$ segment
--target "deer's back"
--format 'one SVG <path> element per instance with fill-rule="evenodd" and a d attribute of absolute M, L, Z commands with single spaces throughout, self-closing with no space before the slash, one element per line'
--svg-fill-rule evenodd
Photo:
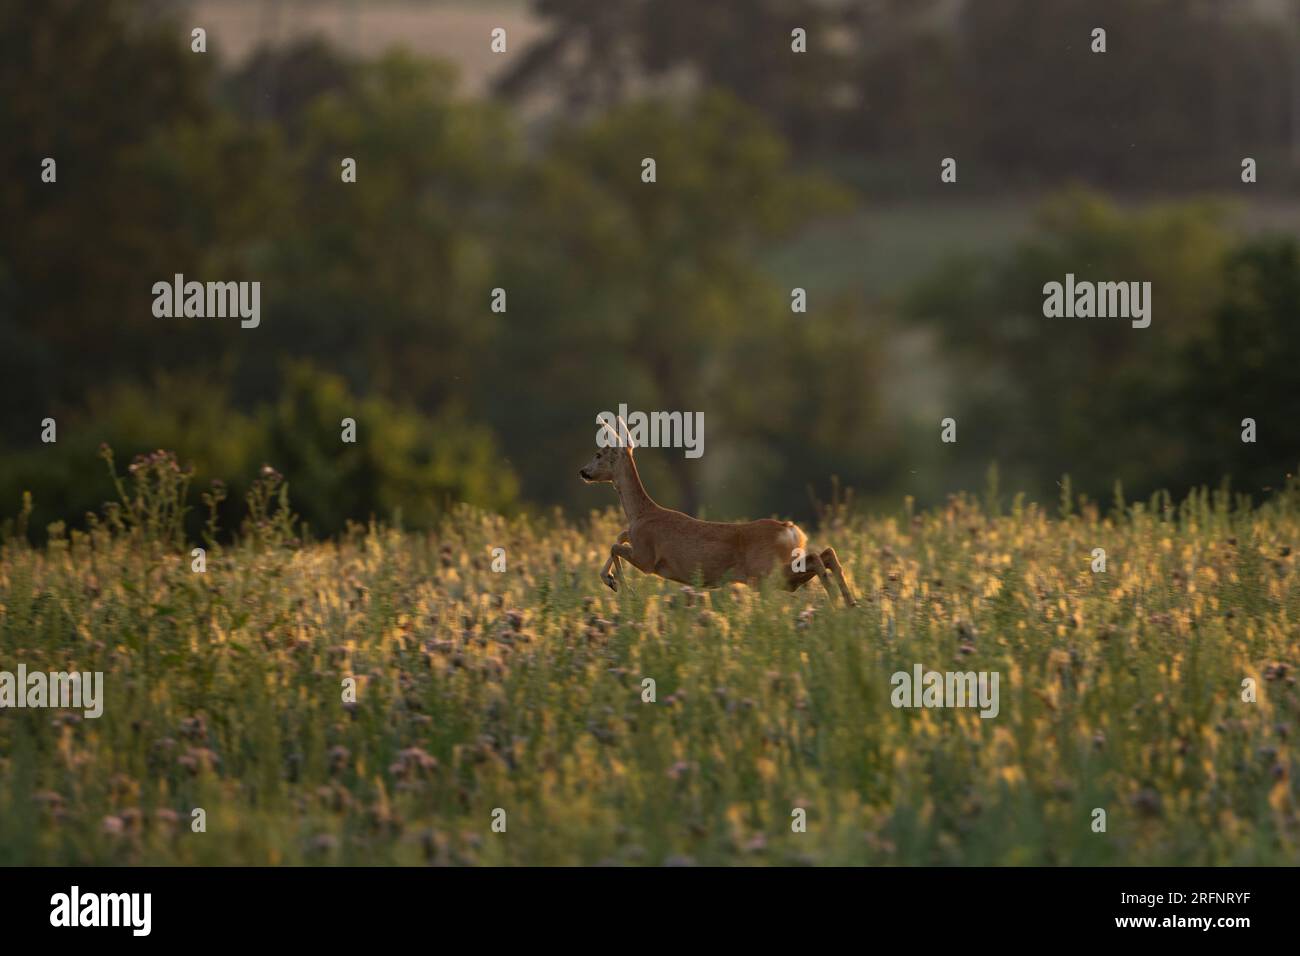
<path fill-rule="evenodd" d="M 793 550 L 806 547 L 806 535 L 792 522 L 767 519 L 739 522 L 719 522 L 696 519 L 677 511 L 664 509 L 633 524 L 630 531 L 634 549 L 647 546 L 653 551 L 654 570 L 668 578 L 689 581 L 698 574 L 710 586 L 728 578 L 751 578 L 764 576 L 778 565 L 790 561 Z"/>

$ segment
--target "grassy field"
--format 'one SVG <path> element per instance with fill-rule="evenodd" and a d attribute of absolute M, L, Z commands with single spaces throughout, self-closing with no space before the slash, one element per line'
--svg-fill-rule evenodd
<path fill-rule="evenodd" d="M 457 512 L 436 536 L 361 526 L 336 543 L 301 543 L 280 506 L 277 475 L 260 482 L 254 518 L 235 544 L 210 546 L 202 574 L 176 536 L 181 478 L 159 457 L 123 486 L 124 503 L 83 533 L 60 534 L 42 551 L 10 539 L 0 557 L 0 669 L 104 671 L 106 700 L 100 719 L 53 710 L 0 710 L 0 864 L 595 864 L 1300 864 L 1295 763 L 1299 491 L 1251 511 L 1204 494 L 1174 507 L 1158 500 L 1102 514 L 962 498 L 931 514 L 829 515 L 813 541 L 835 545 L 863 602 L 856 610 L 834 606 L 819 586 L 793 595 L 734 587 L 704 594 L 630 572 L 632 588 L 615 596 L 596 576 L 621 523 L 611 512 L 577 524 Z M 891 707 L 891 674 L 914 668 L 1000 673 L 1000 713 L 988 720 L 969 710 Z M 1092 573 L 1093 548 L 1106 548 L 1107 572 Z M 357 702 L 344 703 L 343 681 L 357 678 Z M 492 571 L 492 549 L 505 548 L 505 572 Z M 795 809 L 806 811 L 806 833 L 792 830 Z M 193 808 L 204 809 L 206 830 L 193 832 Z M 656 681 L 655 702 L 642 700 L 645 677 Z M 1106 810 L 1106 832 L 1094 832 L 1095 808 Z M 1242 700 L 1244 679 L 1255 681 L 1257 700 Z"/>
<path fill-rule="evenodd" d="M 780 283 L 801 286 L 819 297 L 852 294 L 868 302 L 888 301 L 902 293 L 952 256 L 1000 255 L 1033 232 L 1035 212 L 1041 199 L 1028 194 L 1004 198 L 917 199 L 886 202 L 867 200 L 852 214 L 816 224 L 796 237 L 768 250 L 763 263 Z M 1269 233 L 1297 234 L 1300 217 L 1300 203 L 1288 198 L 1271 197 L 1257 202 L 1245 202 L 1236 196 L 1216 197 L 1224 205 L 1227 225 L 1246 237 Z"/>

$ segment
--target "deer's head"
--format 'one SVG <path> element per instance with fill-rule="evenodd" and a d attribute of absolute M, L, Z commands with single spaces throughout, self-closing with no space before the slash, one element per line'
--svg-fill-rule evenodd
<path fill-rule="evenodd" d="M 630 462 L 634 445 L 625 422 L 621 418 L 617 419 L 617 430 L 603 418 L 598 418 L 598 423 L 601 427 L 597 434 L 597 449 L 593 457 L 579 472 L 579 476 L 588 483 L 601 482 L 613 482 L 620 469 L 625 467 L 625 462 Z"/>

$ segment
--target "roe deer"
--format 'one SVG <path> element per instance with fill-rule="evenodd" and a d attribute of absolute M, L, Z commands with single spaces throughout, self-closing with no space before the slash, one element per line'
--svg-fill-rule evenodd
<path fill-rule="evenodd" d="M 856 605 L 835 551 L 828 547 L 819 553 L 806 553 L 807 535 L 792 522 L 769 519 L 730 523 L 703 521 L 659 505 L 650 498 L 639 477 L 633 455 L 634 442 L 620 418 L 621 437 L 608 423 L 601 422 L 611 435 L 611 444 L 598 449 L 590 462 L 578 474 L 586 483 L 613 482 L 629 525 L 619 535 L 601 572 L 602 581 L 615 592 L 623 581 L 621 560 L 626 560 L 640 571 L 689 585 L 698 579 L 707 587 L 716 587 L 731 579 L 752 585 L 778 568 L 782 569 L 785 587 L 792 591 L 817 576 L 830 595 L 832 573 L 846 605 Z M 796 548 L 805 553 L 802 570 L 795 571 Z"/>

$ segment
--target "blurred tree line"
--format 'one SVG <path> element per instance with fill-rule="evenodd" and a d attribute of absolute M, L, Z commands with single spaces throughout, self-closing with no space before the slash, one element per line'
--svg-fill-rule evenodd
<path fill-rule="evenodd" d="M 0 386 L 5 452 L 0 498 L 15 510 L 22 490 L 36 492 L 35 526 L 97 507 L 109 490 L 93 450 L 108 440 L 120 460 L 165 445 L 195 463 L 199 480 L 249 481 L 263 459 L 286 474 L 297 509 L 321 532 L 371 513 L 427 524 L 444 501 L 459 499 L 507 510 L 519 501 L 602 508 L 610 502 L 575 478 L 594 441 L 596 412 L 612 408 L 703 410 L 715 474 L 740 473 L 729 485 L 729 508 L 770 509 L 787 490 L 804 502 L 806 477 L 850 463 L 841 437 L 874 424 L 871 359 L 859 357 L 849 303 L 830 304 L 792 322 L 789 295 L 755 268 L 756 249 L 824 212 L 846 208 L 851 197 L 827 178 L 792 170 L 785 146 L 758 115 L 724 94 L 622 105 L 595 123 L 559 126 L 539 149 L 529 149 L 513 117 L 502 106 L 456 98 L 451 70 L 401 53 L 357 63 L 314 41 L 261 52 L 233 72 L 217 72 L 213 57 L 190 54 L 186 28 L 126 0 L 52 2 L 31 9 L 2 0 L 0 143 L 5 166 L 0 216 L 8 225 L 0 249 Z M 189 279 L 261 281 L 262 324 L 247 331 L 231 320 L 154 318 L 151 286 L 178 273 Z M 696 509 L 702 477 L 675 449 L 647 457 L 647 479 L 664 501 Z M 41 445 L 38 424 L 48 414 L 58 420 L 59 442 Z M 660 165 L 656 185 L 640 182 L 641 159 L 652 154 Z M 56 185 L 34 175 L 46 155 L 58 159 Z M 358 445 L 340 442 L 340 419 L 358 421 Z M 340 181 L 344 157 L 356 159 L 357 184 Z M 831 408 L 822 399 L 832 384 L 844 391 Z M 505 290 L 505 311 L 491 309 L 496 289 Z"/>
<path fill-rule="evenodd" d="M 827 156 L 847 166 L 862 185 L 884 190 L 933 191 L 936 156 L 958 156 L 982 189 L 1051 184 L 1079 177 L 1109 189 L 1198 188 L 1220 184 L 1245 155 L 1276 160 L 1268 188 L 1297 184 L 1300 161 L 1300 0 L 755 0 L 534 0 L 532 6 L 551 28 L 499 81 L 499 90 L 515 99 L 557 94 L 574 109 L 605 110 L 655 84 L 692 84 L 726 91 L 762 112 L 801 155 Z M 794 29 L 806 30 L 806 55 L 790 55 Z M 1092 52 L 1094 28 L 1106 30 L 1106 53 Z"/>
<path fill-rule="evenodd" d="M 1282 485 L 1300 463 L 1300 338 L 1294 320 L 1300 313 L 1300 245 L 1293 234 L 1241 240 L 1230 227 L 1230 208 L 1212 201 L 1155 204 L 1130 210 L 1087 190 L 1071 189 L 1041 205 L 1033 233 L 1008 251 L 955 258 L 916 284 L 902 308 L 909 317 L 936 329 L 949 373 L 949 408 L 965 429 L 958 437 L 979 451 L 950 458 L 956 487 L 977 487 L 984 463 L 998 462 L 1003 487 L 1049 492 L 1052 480 L 1068 472 L 1075 488 L 1104 500 L 1115 482 L 1141 498 L 1162 487 L 1178 494 L 1231 477 L 1237 490 L 1257 496 Z M 1069 274 L 1081 281 L 1151 281 L 1151 327 L 1136 330 L 1123 318 L 1044 318 L 1044 286 Z M 1246 417 L 1256 421 L 1256 442 L 1242 441 Z"/>
<path fill-rule="evenodd" d="M 1129 214 L 1091 195 L 1069 192 L 1047 206 L 1035 235 L 1012 252 L 952 263 L 922 281 L 893 320 L 850 298 L 815 302 L 805 314 L 758 264 L 761 251 L 819 219 L 854 209 L 856 194 L 801 159 L 790 143 L 856 150 L 887 139 L 920 151 L 962 126 L 979 132 L 972 103 L 986 102 L 1003 127 L 980 148 L 1037 150 L 1028 131 L 1064 125 L 1011 96 L 997 71 L 1034 68 L 1083 84 L 1034 16 L 997 25 L 1024 3 L 963 5 L 960 44 L 936 26 L 936 4 L 755 4 L 741 17 L 729 2 L 699 8 L 693 18 L 649 17 L 642 3 L 539 3 L 611 62 L 590 64 L 585 96 L 601 107 L 530 136 L 505 102 L 459 99 L 450 69 L 399 52 L 359 63 L 316 41 L 260 51 L 232 72 L 188 50 L 188 32 L 152 3 L 0 0 L 0 475 L 0 513 L 15 513 L 24 489 L 35 493 L 34 528 L 96 508 L 111 492 L 94 448 L 106 440 L 121 460 L 163 446 L 233 487 L 229 508 L 265 461 L 286 475 L 295 507 L 319 534 L 372 514 L 427 527 L 451 500 L 508 510 L 525 504 L 604 508 L 612 499 L 575 478 L 594 441 L 596 412 L 617 409 L 705 411 L 705 458 L 666 449 L 641 456 L 646 483 L 662 503 L 715 517 L 809 514 L 811 486 L 824 497 L 829 477 L 885 498 L 918 488 L 907 476 L 922 470 L 929 495 L 978 483 L 991 459 L 1020 487 L 1042 492 L 1064 470 L 1099 494 L 1118 476 L 1135 494 L 1234 474 L 1260 488 L 1294 461 L 1296 247 L 1280 240 L 1242 246 L 1217 210 L 1194 203 Z M 946 398 L 964 427 L 958 446 L 939 446 L 936 425 L 892 413 L 880 386 L 898 322 L 933 329 L 950 376 Z M 1039 289 L 1065 274 L 1116 271 L 1157 284 L 1155 327 L 1142 331 L 1043 320 Z M 235 320 L 154 318 L 151 285 L 179 272 L 188 279 L 261 281 L 261 327 L 245 330 Z M 833 59 L 748 56 L 760 26 L 823 22 L 870 38 L 868 58 L 846 41 Z M 619 71 L 630 62 L 665 72 L 684 62 L 713 70 L 695 96 L 626 97 Z M 873 69 L 906 86 L 868 122 L 843 125 L 828 62 L 879 97 Z M 554 36 L 525 55 L 515 86 L 558 82 L 543 67 L 574 55 Z M 1169 100 L 1167 142 L 1205 105 Z M 1065 170 L 1088 170 L 1086 144 L 1052 144 Z M 1261 420 L 1261 444 L 1243 447 L 1230 425 L 1248 414 Z M 1221 37 L 1253 36 L 1256 76 L 1273 43 L 1236 24 Z M 1095 135 L 1096 162 L 1115 164 L 1114 125 Z M 934 45 L 933 70 L 918 77 L 912 42 Z M 1023 57 L 995 53 L 995 36 L 1023 36 Z M 1120 98 L 1145 80 L 1127 75 L 1105 87 Z M 41 444 L 39 422 L 57 418 L 58 444 Z M 40 182 L 43 157 L 58 159 L 57 184 Z M 1062 2 L 1059 16 L 1091 22 L 1081 4 Z M 982 49 L 973 77 L 954 49 Z M 342 418 L 357 420 L 358 443 L 340 441 Z M 654 186 L 639 178 L 645 156 L 658 161 Z M 341 182 L 343 158 L 356 159 L 357 183 Z M 937 102 L 956 83 L 966 102 Z"/>

